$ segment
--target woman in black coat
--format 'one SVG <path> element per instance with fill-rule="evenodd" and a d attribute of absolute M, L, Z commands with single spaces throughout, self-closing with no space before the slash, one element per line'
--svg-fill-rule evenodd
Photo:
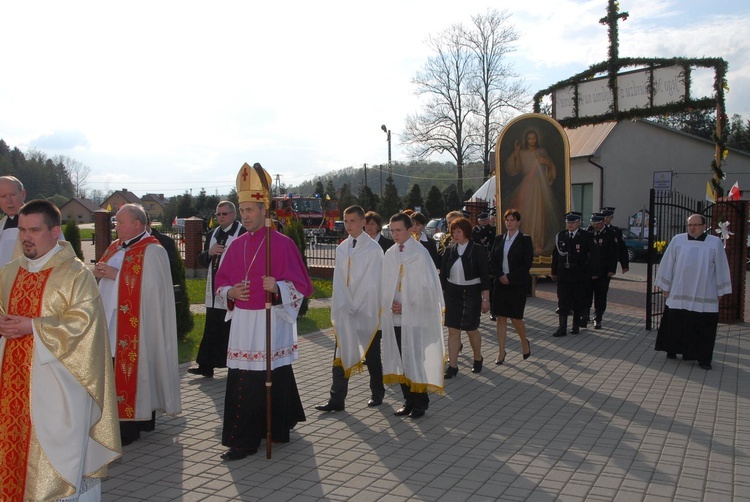
<path fill-rule="evenodd" d="M 531 355 L 530 344 L 526 337 L 526 331 L 523 319 L 527 295 L 531 281 L 530 269 L 533 261 L 533 245 L 531 237 L 518 231 L 522 217 L 516 209 L 508 209 L 504 214 L 506 233 L 495 238 L 490 258 L 495 277 L 491 312 L 496 318 L 497 333 L 499 352 L 495 364 L 500 365 L 505 362 L 506 350 L 507 319 L 510 318 L 512 324 L 521 339 L 524 361 Z"/>
<path fill-rule="evenodd" d="M 488 259 L 486 250 L 483 246 L 472 241 L 472 226 L 467 218 L 458 218 L 451 223 L 450 228 L 452 243 L 443 254 L 440 272 L 441 283 L 443 287 L 446 308 L 445 313 L 445 325 L 448 329 L 448 341 L 449 365 L 444 375 L 446 379 L 451 378 L 458 373 L 457 360 L 461 345 L 460 334 L 462 330 L 466 331 L 472 348 L 474 361 L 472 373 L 480 373 L 484 361 L 481 352 L 481 337 L 479 331 L 480 315 L 489 311 L 489 292 L 490 284 Z"/>

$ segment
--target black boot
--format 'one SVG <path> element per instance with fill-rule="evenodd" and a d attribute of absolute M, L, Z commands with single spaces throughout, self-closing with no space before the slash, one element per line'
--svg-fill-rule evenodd
<path fill-rule="evenodd" d="M 567 335 L 567 322 L 568 316 L 560 314 L 559 317 L 559 326 L 557 330 L 553 335 L 553 337 L 562 337 Z"/>

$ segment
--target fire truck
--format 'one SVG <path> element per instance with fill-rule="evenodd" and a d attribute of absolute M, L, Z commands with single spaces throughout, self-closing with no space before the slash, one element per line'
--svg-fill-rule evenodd
<path fill-rule="evenodd" d="M 334 223 L 339 217 L 339 210 L 334 201 L 321 199 L 315 196 L 289 195 L 272 198 L 272 210 L 275 214 L 275 219 L 286 225 L 291 221 L 299 221 L 303 226 L 306 233 L 322 235 L 331 231 L 334 227 Z"/>

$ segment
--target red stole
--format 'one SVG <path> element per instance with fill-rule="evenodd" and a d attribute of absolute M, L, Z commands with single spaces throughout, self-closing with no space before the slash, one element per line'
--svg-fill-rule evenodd
<path fill-rule="evenodd" d="M 126 249 L 122 267 L 119 272 L 117 311 L 117 335 L 114 367 L 115 371 L 115 381 L 118 409 L 119 419 L 132 420 L 135 414 L 138 374 L 139 344 L 142 273 L 147 245 L 158 244 L 158 240 L 152 236 L 148 236 L 131 245 Z M 99 261 L 107 262 L 117 251 L 121 240 L 117 240 L 110 245 Z"/>
<path fill-rule="evenodd" d="M 22 501 L 24 496 L 28 457 L 28 449 L 32 431 L 30 400 L 32 363 L 34 340 L 32 335 L 14 339 L 6 339 L 0 382 L 0 501 Z M 32 273 L 20 267 L 12 288 L 8 308 L 8 314 L 33 318 L 40 316 L 44 289 L 52 268 Z"/>

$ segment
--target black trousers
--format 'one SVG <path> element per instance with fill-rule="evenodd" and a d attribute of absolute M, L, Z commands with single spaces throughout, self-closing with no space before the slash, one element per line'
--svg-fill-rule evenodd
<path fill-rule="evenodd" d="M 402 393 L 405 400 L 404 406 L 407 408 L 422 410 L 427 410 L 429 406 L 429 395 L 425 392 L 412 392 L 408 384 L 401 384 Z M 394 328 L 399 354 L 401 355 L 402 351 L 401 350 L 402 345 L 401 342 L 401 326 L 395 326 Z"/>
<path fill-rule="evenodd" d="M 383 370 L 381 352 L 382 331 L 378 331 L 374 337 L 372 342 L 365 355 L 365 365 L 367 366 L 370 377 L 370 381 L 371 397 L 376 400 L 382 400 L 384 396 L 385 392 L 383 381 Z M 332 368 L 332 383 L 330 393 L 330 401 L 332 404 L 344 406 L 348 391 L 348 387 L 349 379 L 345 378 L 344 367 L 335 365 Z M 336 349 L 334 352 L 334 361 L 336 358 Z"/>
<path fill-rule="evenodd" d="M 593 300 L 595 315 L 594 319 L 601 320 L 603 314 L 606 310 L 608 290 L 612 278 L 606 275 L 591 281 L 587 302 L 586 301 L 587 308 L 590 308 Z"/>
<path fill-rule="evenodd" d="M 562 281 L 558 280 L 557 285 L 558 306 L 560 315 L 567 314 L 571 309 L 574 313 L 574 322 L 578 322 L 585 314 L 588 308 L 586 304 L 588 284 L 585 280 L 580 282 L 566 281 Z"/>

